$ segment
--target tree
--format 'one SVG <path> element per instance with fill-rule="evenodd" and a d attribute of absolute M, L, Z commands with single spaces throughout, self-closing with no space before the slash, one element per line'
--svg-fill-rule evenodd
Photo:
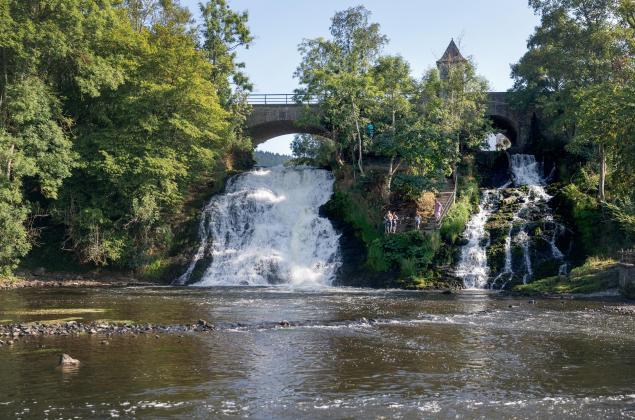
<path fill-rule="evenodd" d="M 305 98 L 317 98 L 325 121 L 338 140 L 341 149 L 347 149 L 351 152 L 352 161 L 356 161 L 360 174 L 364 175 L 363 165 L 364 137 L 361 127 L 367 123 L 367 111 L 372 105 L 372 101 L 375 97 L 370 70 L 377 60 L 383 45 L 387 42 L 387 38 L 379 32 L 379 24 L 369 22 L 370 12 L 361 5 L 335 13 L 330 29 L 332 40 L 321 38 L 303 41 L 298 48 L 302 56 L 302 61 L 296 71 L 295 75 L 303 86 L 296 91 L 298 95 Z"/>
<path fill-rule="evenodd" d="M 528 44 L 529 50 L 512 69 L 512 75 L 515 79 L 514 90 L 520 104 L 534 104 L 544 120 L 548 122 L 547 128 L 554 136 L 563 138 L 569 150 L 599 161 L 598 196 L 604 201 L 608 159 L 615 155 L 619 134 L 615 129 L 628 121 L 618 121 L 620 114 L 611 104 L 626 84 L 633 78 L 635 46 L 633 42 L 633 2 L 613 0 L 531 0 L 530 4 L 541 17 L 541 23 L 529 40 Z"/>
<path fill-rule="evenodd" d="M 247 103 L 247 94 L 254 88 L 243 71 L 244 63 L 236 61 L 236 50 L 242 47 L 248 49 L 254 39 L 247 25 L 248 15 L 247 11 L 239 13 L 232 10 L 225 0 L 210 0 L 204 4 L 200 2 L 199 6 L 203 22 L 201 31 L 202 41 L 202 48 L 212 66 L 211 75 L 211 81 L 216 87 L 218 96 L 224 109 L 229 112 L 232 125 L 233 141 L 244 142 L 243 128 L 247 117 L 251 111 L 251 107 Z"/>
<path fill-rule="evenodd" d="M 68 223 L 69 242 L 81 261 L 98 265 L 114 264 L 136 268 L 141 267 L 153 253 L 163 250 L 170 244 L 172 235 L 171 222 L 181 209 L 190 187 L 199 182 L 211 172 L 230 145 L 224 142 L 230 135 L 229 115 L 220 105 L 216 85 L 211 81 L 212 67 L 180 19 L 171 21 L 162 20 L 139 32 L 135 40 L 138 48 L 135 52 L 133 69 L 126 76 L 126 83 L 90 102 L 89 113 L 77 124 L 78 139 L 77 146 L 82 164 L 66 187 L 60 216 Z"/>
<path fill-rule="evenodd" d="M 487 96 L 488 86 L 486 80 L 476 74 L 474 65 L 468 61 L 453 64 L 448 67 L 444 78 L 440 78 L 438 69 L 431 70 L 424 76 L 422 92 L 422 112 L 428 124 L 427 131 L 436 140 L 435 159 L 450 169 L 454 179 L 454 186 L 455 194 L 458 184 L 458 164 L 461 159 L 463 148 L 477 147 L 481 145 L 489 128 L 489 123 L 486 115 L 487 109 Z"/>
<path fill-rule="evenodd" d="M 379 58 L 377 63 L 371 70 L 372 75 L 379 99 L 372 119 L 377 131 L 382 133 L 377 136 L 376 148 L 380 153 L 388 155 L 390 159 L 386 181 L 385 198 L 389 196 L 391 191 L 392 179 L 402 164 L 406 149 L 402 147 L 402 143 L 406 138 L 404 131 L 410 127 L 409 122 L 402 124 L 404 119 L 412 119 L 413 106 L 409 98 L 413 95 L 416 83 L 412 77 L 409 64 L 400 56 L 384 56 Z"/>
<path fill-rule="evenodd" d="M 73 149 L 72 121 L 86 109 L 79 104 L 79 98 L 95 98 L 105 90 L 116 88 L 122 84 L 128 63 L 124 54 L 113 53 L 113 47 L 126 38 L 127 23 L 120 13 L 106 1 L 81 0 L 60 0 L 53 2 L 27 2 L 11 0 L 1 0 L 0 5 L 0 156 L 2 171 L 0 189 L 0 268 L 6 275 L 30 248 L 36 235 L 31 226 L 41 207 L 58 198 L 63 184 L 77 165 L 77 156 Z"/>

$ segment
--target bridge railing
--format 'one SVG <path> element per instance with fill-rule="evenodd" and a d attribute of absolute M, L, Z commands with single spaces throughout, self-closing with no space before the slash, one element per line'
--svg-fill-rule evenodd
<path fill-rule="evenodd" d="M 315 96 L 306 97 L 302 95 L 292 94 L 268 94 L 270 93 L 262 94 L 253 93 L 247 96 L 247 103 L 254 105 L 282 105 L 305 104 L 314 104 L 318 103 L 318 98 Z"/>

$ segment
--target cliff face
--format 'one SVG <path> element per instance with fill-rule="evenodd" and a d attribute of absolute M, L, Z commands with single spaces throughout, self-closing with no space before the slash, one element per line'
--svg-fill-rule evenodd
<path fill-rule="evenodd" d="M 495 287 L 510 288 L 514 285 L 549 276 L 557 275 L 560 270 L 564 270 L 572 238 L 562 222 L 554 215 L 546 202 L 531 203 L 533 192 L 526 187 L 502 189 L 499 208 L 486 223 L 485 228 L 489 236 L 489 245 L 486 250 L 488 265 L 490 269 L 490 277 L 495 281 Z"/>

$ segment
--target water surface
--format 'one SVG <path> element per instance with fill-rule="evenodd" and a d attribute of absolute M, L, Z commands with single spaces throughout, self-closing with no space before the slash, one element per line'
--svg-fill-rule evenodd
<path fill-rule="evenodd" d="M 288 289 L 245 287 L 200 289 L 168 288 L 87 289 L 40 289 L 7 291 L 0 293 L 0 319 L 22 322 L 73 317 L 83 321 L 104 319 L 167 324 L 190 323 L 202 318 L 220 326 L 221 330 L 207 334 L 114 336 L 106 346 L 100 336 L 22 338 L 16 345 L 0 347 L 0 418 L 143 417 L 193 417 L 248 416 L 259 418 L 425 417 L 540 418 L 635 418 L 635 319 L 600 310 L 607 303 L 587 301 L 529 300 L 482 292 L 448 295 L 414 292 L 330 288 L 300 292 Z M 83 362 L 75 372 L 56 369 L 57 354 L 64 351 Z M 98 308 L 104 312 L 46 315 L 37 309 Z M 310 322 L 311 326 L 284 328 L 271 325 L 278 321 Z"/>

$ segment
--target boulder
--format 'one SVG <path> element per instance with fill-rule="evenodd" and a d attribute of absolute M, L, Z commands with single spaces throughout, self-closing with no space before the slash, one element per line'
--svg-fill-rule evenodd
<path fill-rule="evenodd" d="M 66 355 L 65 353 L 60 355 L 59 363 L 58 366 L 61 367 L 75 367 L 80 365 L 80 361 L 78 360 L 73 358 L 67 354 Z"/>

